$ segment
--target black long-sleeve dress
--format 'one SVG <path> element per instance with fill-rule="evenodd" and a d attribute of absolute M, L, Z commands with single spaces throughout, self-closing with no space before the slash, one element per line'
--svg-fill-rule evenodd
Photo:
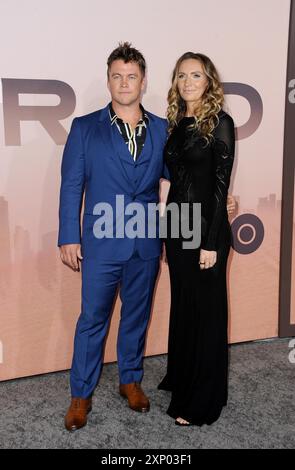
<path fill-rule="evenodd" d="M 167 374 L 157 388 L 173 392 L 167 413 L 174 418 L 180 417 L 196 425 L 211 424 L 216 421 L 227 401 L 228 359 L 226 265 L 231 243 L 231 232 L 226 209 L 227 196 L 234 156 L 235 141 L 233 119 L 222 110 L 218 113 L 219 121 L 213 132 L 214 139 L 208 145 L 198 132 L 190 128 L 195 118 L 184 117 L 174 129 L 167 142 L 164 154 L 165 162 L 169 170 L 171 183 L 167 203 L 197 202 L 201 204 L 201 244 L 199 248 L 183 249 L 183 238 L 171 238 L 171 216 L 168 223 L 168 233 L 165 243 L 171 286 L 171 303 L 169 333 Z M 217 263 L 211 268 L 201 270 L 199 266 L 199 255 L 201 249 L 217 251 Z"/>

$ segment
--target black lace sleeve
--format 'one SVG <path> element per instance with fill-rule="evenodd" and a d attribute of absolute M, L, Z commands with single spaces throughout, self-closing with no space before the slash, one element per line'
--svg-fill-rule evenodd
<path fill-rule="evenodd" d="M 217 250 L 216 244 L 219 231 L 222 222 L 227 215 L 227 209 L 226 209 L 229 184 L 234 159 L 235 145 L 234 123 L 232 119 L 229 115 L 224 113 L 219 118 L 219 123 L 214 132 L 214 140 L 212 144 L 213 148 L 213 153 L 215 165 L 215 188 L 212 215 L 211 220 L 209 220 L 208 229 L 205 237 L 201 244 L 201 248 L 210 251 Z"/>

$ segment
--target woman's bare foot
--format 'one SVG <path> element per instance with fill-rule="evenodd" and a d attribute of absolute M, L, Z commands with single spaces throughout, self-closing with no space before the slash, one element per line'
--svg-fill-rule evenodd
<path fill-rule="evenodd" d="M 184 419 L 180 417 L 179 416 L 176 420 L 179 424 L 183 425 L 187 425 L 190 424 L 189 422 Z"/>

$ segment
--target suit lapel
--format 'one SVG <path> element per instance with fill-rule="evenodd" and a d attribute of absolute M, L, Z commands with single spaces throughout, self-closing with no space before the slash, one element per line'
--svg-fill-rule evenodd
<path fill-rule="evenodd" d="M 114 123 L 112 126 L 111 132 L 112 136 L 112 141 L 115 148 L 118 154 L 120 155 L 121 159 L 122 159 L 128 163 L 133 165 L 134 161 L 132 156 L 123 138 L 118 129 L 116 124 Z"/>
<path fill-rule="evenodd" d="M 103 111 L 107 111 L 103 116 L 101 121 L 99 124 L 99 131 L 106 147 L 109 149 L 109 155 L 115 162 L 117 166 L 124 176 L 128 183 L 128 184 L 132 184 L 132 182 L 128 176 L 120 157 L 124 151 L 124 147 L 125 143 L 116 126 L 114 125 L 112 127 L 107 106 Z M 131 155 L 127 148 L 127 151 L 130 155 L 128 160 L 130 164 Z M 124 146 L 121 149 L 121 143 Z M 126 160 L 128 156 L 124 155 Z M 120 154 L 118 149 L 120 148 Z"/>
<path fill-rule="evenodd" d="M 118 167 L 131 187 L 133 187 L 134 183 L 129 177 L 125 169 L 121 159 L 125 160 L 128 164 L 133 164 L 131 155 L 119 131 L 115 125 L 112 126 L 109 115 L 109 106 L 103 109 L 99 125 L 99 131 L 105 145 L 109 150 L 109 155 L 116 163 Z M 150 120 L 147 129 L 146 141 L 142 151 L 138 158 L 138 165 L 148 161 L 147 168 L 143 177 L 136 185 L 136 190 L 139 192 L 144 189 L 145 182 L 150 178 L 154 165 L 157 160 L 157 155 L 156 148 L 158 141 L 158 130 L 153 116 L 150 116 Z"/>
<path fill-rule="evenodd" d="M 146 142 L 144 147 L 143 154 L 139 157 L 138 162 L 139 163 L 144 161 L 149 160 L 147 168 L 145 173 L 143 177 L 139 182 L 136 189 L 139 191 L 144 188 L 146 182 L 150 177 L 152 173 L 153 167 L 157 159 L 156 144 L 157 146 L 157 135 L 158 131 L 153 118 L 151 116 L 147 131 Z M 142 161 L 141 159 L 142 156 Z"/>

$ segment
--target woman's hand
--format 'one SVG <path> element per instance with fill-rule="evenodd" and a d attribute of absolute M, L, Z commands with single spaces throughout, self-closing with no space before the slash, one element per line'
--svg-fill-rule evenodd
<path fill-rule="evenodd" d="M 200 252 L 200 257 L 199 262 L 200 268 L 201 270 L 206 269 L 213 267 L 216 262 L 217 258 L 217 252 L 215 251 L 209 251 L 201 249 Z"/>
<path fill-rule="evenodd" d="M 228 195 L 227 200 L 227 209 L 228 215 L 230 215 L 234 213 L 236 208 L 236 202 L 235 198 L 231 195 Z"/>
<path fill-rule="evenodd" d="M 166 254 L 166 250 L 165 243 L 163 243 L 162 248 L 161 259 L 163 261 L 167 264 L 168 263 Z"/>

